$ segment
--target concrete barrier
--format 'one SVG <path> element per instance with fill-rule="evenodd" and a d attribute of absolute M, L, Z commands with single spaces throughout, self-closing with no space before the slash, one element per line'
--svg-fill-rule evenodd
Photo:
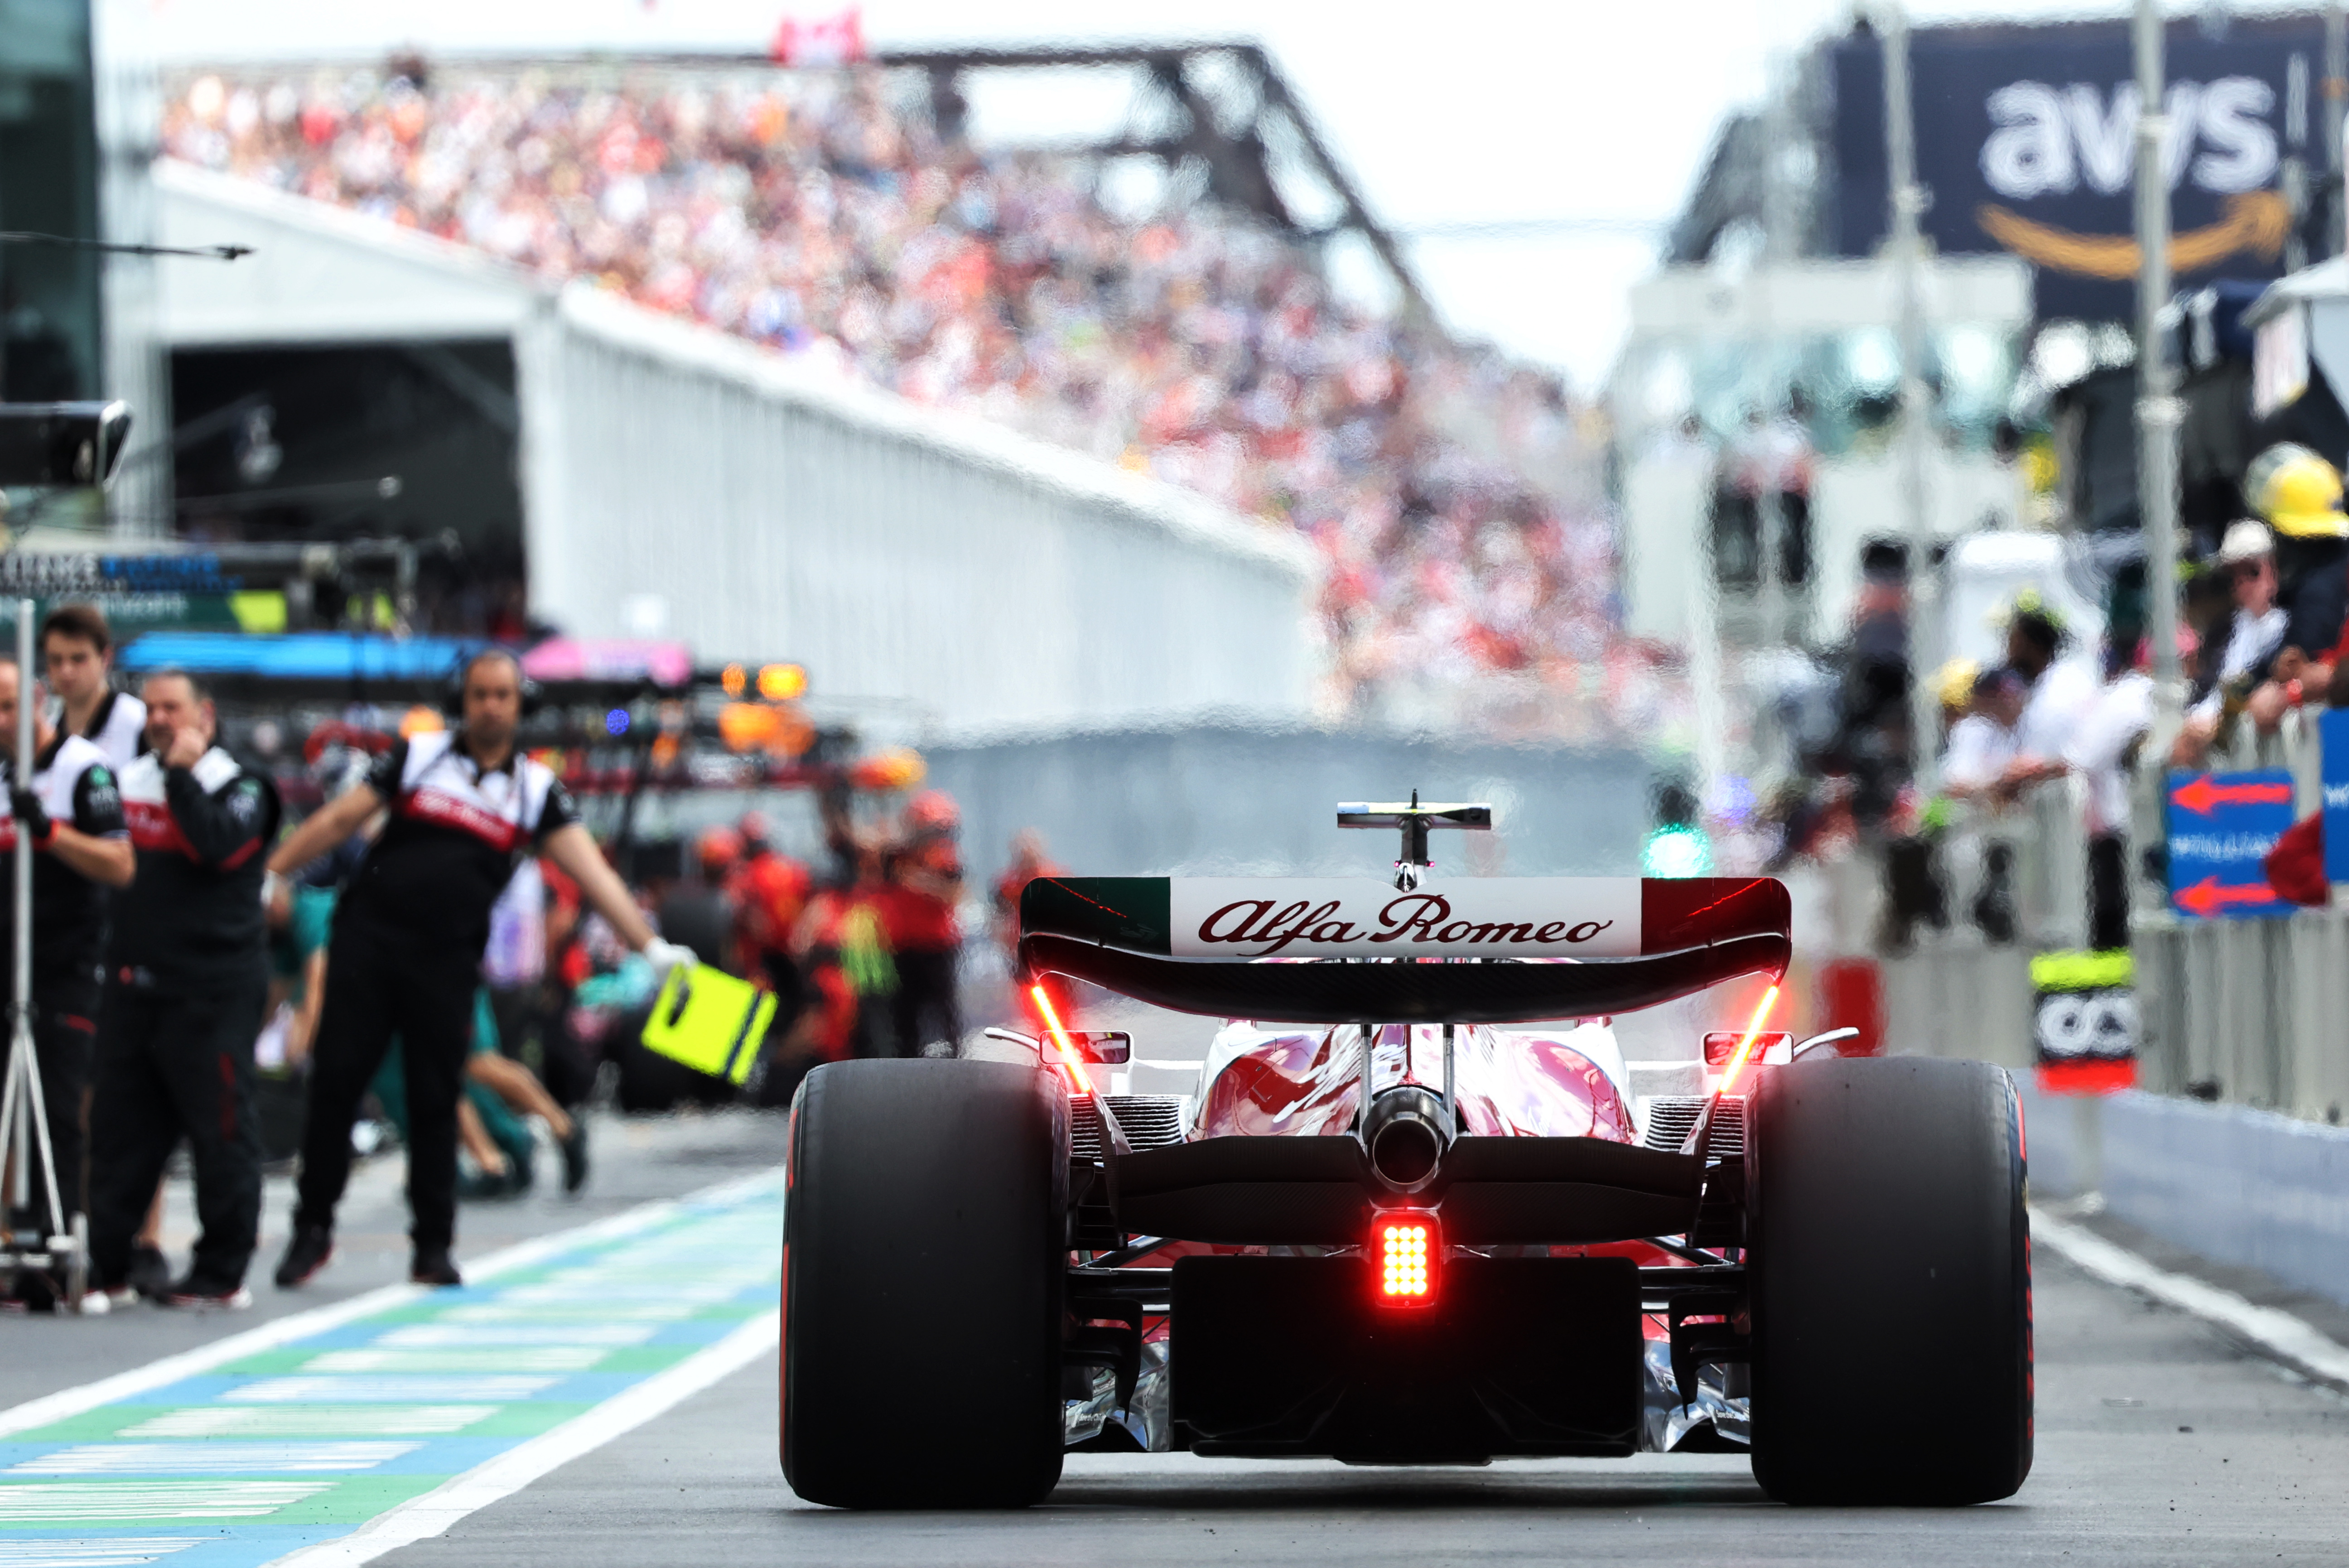
<path fill-rule="evenodd" d="M 2349 1130 L 2237 1105 L 2207 1103 L 2139 1092 L 2077 1099 L 2043 1096 L 2020 1074 L 2023 1099 L 2032 1185 L 2035 1195 L 2062 1197 L 2098 1189 L 2108 1214 L 2213 1262 L 2257 1269 L 2279 1280 L 2349 1305 Z"/>

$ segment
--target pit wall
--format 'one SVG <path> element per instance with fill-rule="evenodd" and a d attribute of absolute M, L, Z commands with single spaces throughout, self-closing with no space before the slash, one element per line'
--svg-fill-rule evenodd
<path fill-rule="evenodd" d="M 2244 1106 L 2330 1126 L 2349 1118 L 2349 911 L 2319 909 L 2279 919 L 2214 921 L 2140 916 L 2133 935 L 2140 1035 L 2138 1086 L 2152 1093 Z M 2032 1065 L 2029 950 L 1954 937 L 1928 950 L 1882 961 L 1888 1045 L 1892 1052 L 1988 1060 L 2020 1071 Z"/>
<path fill-rule="evenodd" d="M 2018 1075 L 2024 1105 L 2031 1186 L 2036 1199 L 2101 1193 L 2104 1212 L 2214 1262 L 2259 1270 L 2282 1282 L 2349 1305 L 2349 1130 L 2236 1105 L 2213 1104 L 2137 1091 L 2089 1098 L 2041 1096 L 2026 1074 Z"/>
<path fill-rule="evenodd" d="M 2141 1036 L 2137 1089 L 2100 1097 L 2041 1095 L 2033 1070 L 2031 940 L 1992 947 L 1967 927 L 1957 899 L 1951 930 L 1920 933 L 1909 954 L 1878 961 L 1888 1051 L 1990 1061 L 2013 1071 L 2024 1099 L 2033 1195 L 2044 1200 L 2098 1195 L 2104 1212 L 2215 1263 L 2257 1270 L 2288 1285 L 2349 1303 L 2349 909 L 2306 909 L 2281 919 L 2202 921 L 2140 909 L 2131 932 Z M 1881 873 L 1870 867 L 1820 879 L 1796 910 L 1815 912 L 1819 948 L 1859 949 L 1878 928 Z M 1846 1022 L 1810 1008 L 1812 1027 Z"/>

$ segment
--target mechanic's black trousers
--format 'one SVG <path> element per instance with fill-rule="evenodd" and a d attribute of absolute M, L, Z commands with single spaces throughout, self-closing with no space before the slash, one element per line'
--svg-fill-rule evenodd
<path fill-rule="evenodd" d="M 108 984 L 98 1023 L 96 1055 L 97 1090 L 91 1116 L 91 1252 L 96 1284 L 119 1286 L 127 1277 L 133 1240 L 145 1219 L 171 1150 L 184 1135 L 191 1148 L 201 1234 L 194 1250 L 188 1287 L 206 1293 L 233 1292 L 242 1284 L 256 1240 L 262 1193 L 262 1153 L 252 1089 L 254 1043 L 260 1025 L 265 987 L 257 968 L 250 981 L 213 993 L 168 993 L 118 981 Z"/>
<path fill-rule="evenodd" d="M 412 1215 L 411 1238 L 417 1248 L 447 1247 L 454 1239 L 457 1164 L 457 1106 L 471 1044 L 474 996 L 480 975 L 480 951 L 422 950 L 355 921 L 338 919 L 330 945 L 326 994 L 313 1054 L 308 1110 L 298 1188 L 297 1223 L 330 1226 L 350 1171 L 352 1127 L 360 1105 L 395 1033 L 400 1038 L 409 1116 L 408 1193 Z"/>
<path fill-rule="evenodd" d="M 100 996 L 99 982 L 87 975 L 34 978 L 32 1031 L 63 1213 L 51 1212 L 36 1158 L 28 1192 L 13 1195 L 18 1211 L 36 1217 L 46 1234 L 64 1234 L 73 1213 L 87 1211 L 87 1099 Z"/>
<path fill-rule="evenodd" d="M 896 1056 L 918 1057 L 926 1046 L 942 1040 L 958 1051 L 961 1040 L 961 1023 L 957 988 L 957 952 L 953 950 L 900 950 L 893 955 L 899 984 L 892 1008 Z"/>

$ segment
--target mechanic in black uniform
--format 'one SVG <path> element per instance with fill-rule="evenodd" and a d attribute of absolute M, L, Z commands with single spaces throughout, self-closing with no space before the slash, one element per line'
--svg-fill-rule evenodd
<path fill-rule="evenodd" d="M 22 674 L 13 659 L 0 659 L 0 873 L 12 877 L 18 833 L 28 834 L 36 847 L 32 896 L 32 1027 L 62 1212 L 49 1210 L 46 1183 L 36 1174 L 30 1192 L 14 1195 L 17 1205 L 39 1216 L 44 1234 L 64 1234 L 72 1214 L 86 1212 L 86 1100 L 102 981 L 103 888 L 128 887 L 136 868 L 115 778 L 96 746 L 81 736 L 56 732 L 35 695 L 36 757 L 30 780 L 20 778 L 14 757 Z M 0 895 L 0 962 L 7 963 L 9 994 L 13 1000 L 14 897 Z M 21 1303 L 46 1287 L 26 1279 L 16 1293 Z"/>
<path fill-rule="evenodd" d="M 312 815 L 269 857 L 271 869 L 289 874 L 349 836 L 379 810 L 390 813 L 334 914 L 326 997 L 314 1053 L 294 1234 L 274 1278 L 282 1288 L 302 1285 L 331 1259 L 334 1210 L 347 1180 L 355 1114 L 395 1032 L 400 1037 L 411 1131 L 408 1177 L 414 1282 L 454 1286 L 461 1282 L 451 1258 L 457 1169 L 456 1114 L 492 905 L 524 853 L 540 853 L 576 881 L 585 900 L 662 972 L 695 955 L 657 938 L 585 828 L 567 793 L 545 766 L 516 752 L 523 694 L 523 672 L 512 653 L 495 649 L 474 656 L 459 674 L 461 724 L 456 732 L 419 734 L 390 748 L 362 783 Z"/>
<path fill-rule="evenodd" d="M 261 1147 L 252 1094 L 254 1052 L 266 989 L 263 850 L 277 833 L 281 807 L 274 786 L 218 747 L 214 706 L 193 676 L 163 670 L 144 680 L 148 750 L 123 771 L 119 788 L 137 860 L 136 880 L 113 900 L 108 977 L 98 1036 L 98 1078 L 91 1128 L 91 1255 L 96 1285 L 120 1299 L 129 1293 L 130 1251 L 170 1152 L 183 1136 L 191 1147 L 201 1231 L 188 1273 L 160 1297 L 169 1306 L 249 1305 L 243 1278 L 256 1242 L 261 1198 Z"/>
<path fill-rule="evenodd" d="M 95 743 L 117 780 L 145 746 L 146 708 L 137 696 L 116 690 L 111 680 L 113 647 L 110 626 L 101 608 L 88 603 L 66 603 L 52 608 L 40 624 L 41 681 L 55 702 L 48 716 L 60 731 Z M 142 1293 L 160 1298 L 171 1282 L 171 1270 L 160 1246 L 164 1195 L 160 1185 L 133 1250 L 129 1281 Z M 101 916 L 109 898 L 100 895 Z"/>

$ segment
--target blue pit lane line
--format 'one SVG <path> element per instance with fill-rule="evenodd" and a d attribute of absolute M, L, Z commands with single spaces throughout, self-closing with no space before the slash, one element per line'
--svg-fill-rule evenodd
<path fill-rule="evenodd" d="M 471 1268 L 467 1287 L 437 1292 L 402 1286 L 259 1328 L 212 1347 L 0 1413 L 0 1568 L 107 1568 L 153 1562 L 173 1568 L 254 1568 L 297 1554 L 302 1564 L 355 1564 L 427 1535 L 651 1417 L 752 1358 L 776 1340 L 782 1176 L 775 1171 L 513 1249 Z"/>

